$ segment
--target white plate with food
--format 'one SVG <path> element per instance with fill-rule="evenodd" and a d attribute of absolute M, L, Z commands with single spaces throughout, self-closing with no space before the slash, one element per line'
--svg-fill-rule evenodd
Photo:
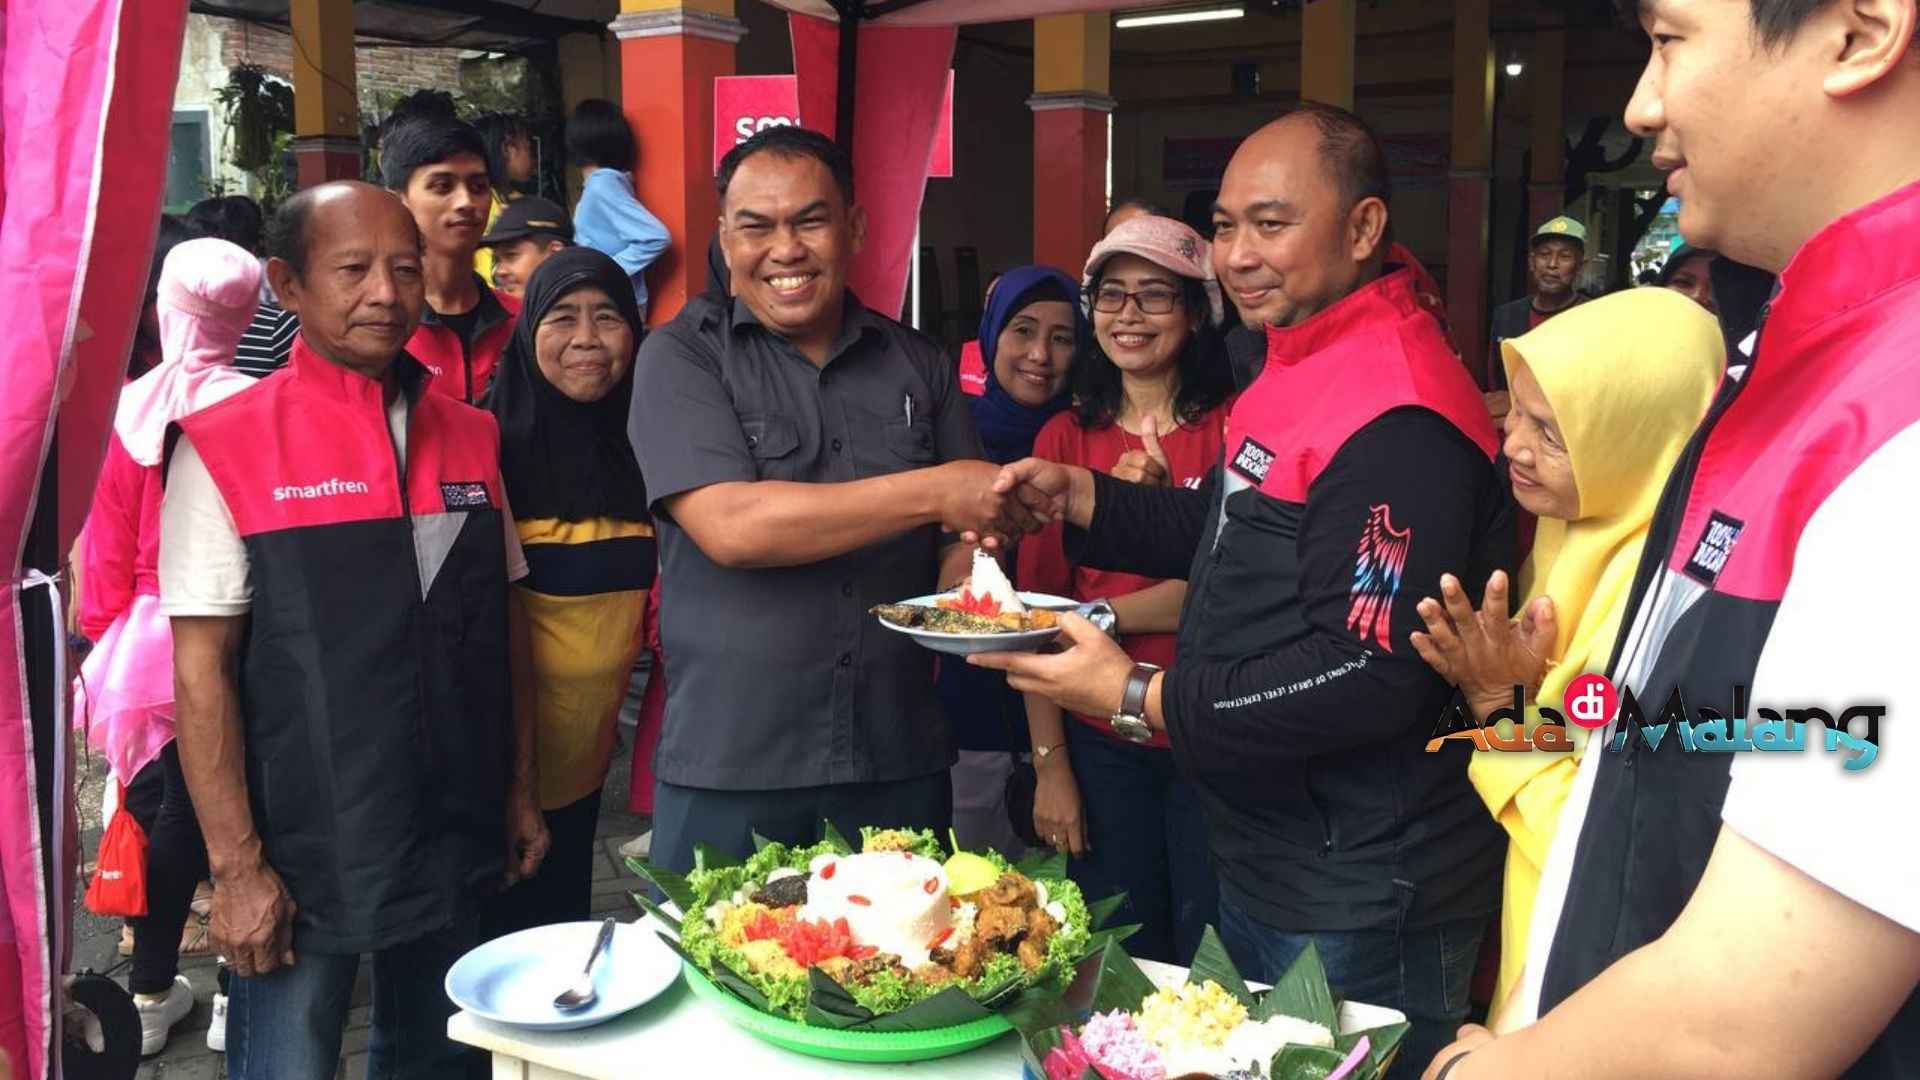
<path fill-rule="evenodd" d="M 976 550 L 972 571 L 967 581 L 954 591 L 916 597 L 870 609 L 884 627 L 907 635 L 929 649 L 955 656 L 998 651 L 1036 651 L 1055 639 L 1060 633 L 1058 614 L 1080 610 L 1084 605 L 1071 598 L 1035 592 L 1016 592 L 993 556 Z"/>

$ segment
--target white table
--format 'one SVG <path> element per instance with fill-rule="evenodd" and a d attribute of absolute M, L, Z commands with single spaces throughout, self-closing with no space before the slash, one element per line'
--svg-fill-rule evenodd
<path fill-rule="evenodd" d="M 922 1062 L 891 1064 L 857 1064 L 810 1057 L 771 1046 L 731 1024 L 716 1010 L 697 1000 L 682 980 L 664 993 L 631 1013 L 601 1025 L 576 1031 L 538 1032 L 493 1023 L 461 1011 L 449 1020 L 449 1037 L 492 1053 L 493 1080 L 629 1080 L 641 1076 L 697 1076 L 749 1080 L 794 1077 L 849 1078 L 856 1080 L 909 1077 L 919 1080 L 1016 1080 L 1022 1075 L 1022 1051 L 1018 1035 L 1010 1032 L 989 1045 L 959 1055 Z M 1174 985 L 1184 980 L 1185 969 L 1141 960 L 1141 969 L 1159 985 Z"/>

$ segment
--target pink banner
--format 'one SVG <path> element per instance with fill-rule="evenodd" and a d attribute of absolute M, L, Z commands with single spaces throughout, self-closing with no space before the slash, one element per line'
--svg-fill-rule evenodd
<path fill-rule="evenodd" d="M 54 498 L 58 513 L 56 551 L 69 551 L 87 511 L 145 288 L 163 185 L 187 0 L 68 0 L 24 6 L 0 1 L 0 262 L 0 472 L 0 536 L 7 543 L 9 585 L 0 596 L 0 807 L 0 942 L 13 938 L 13 949 L 0 948 L 0 983 L 17 988 L 17 999 L 0 994 L 0 1051 L 20 1080 L 44 1080 L 59 1073 L 48 1049 L 58 1042 L 57 982 L 67 959 L 73 865 L 70 790 L 52 741 L 67 733 L 35 728 L 24 679 L 23 633 L 47 635 L 46 626 L 23 627 L 20 613 L 25 537 L 39 499 Z M 43 491 L 40 481 L 49 452 L 57 454 L 57 491 Z"/>
<path fill-rule="evenodd" d="M 914 28 L 862 25 L 858 32 L 853 145 L 856 197 L 869 216 L 865 245 L 850 274 L 850 286 L 867 306 L 897 319 L 903 307 L 914 240 L 957 32 L 953 26 Z M 802 124 L 831 136 L 836 132 L 839 30 L 837 23 L 794 14 L 790 18 Z"/>
<path fill-rule="evenodd" d="M 763 76 L 724 76 L 715 78 L 713 166 L 717 176 L 722 159 L 731 148 L 767 127 L 799 124 L 798 80 L 792 75 L 767 75 Z M 953 176 L 953 72 L 949 71 L 928 171 L 929 178 L 949 178 Z"/>

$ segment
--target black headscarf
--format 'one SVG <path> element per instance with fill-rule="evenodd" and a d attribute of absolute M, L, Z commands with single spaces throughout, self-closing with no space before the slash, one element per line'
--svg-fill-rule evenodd
<path fill-rule="evenodd" d="M 636 350 L 643 330 L 629 277 L 610 257 L 596 250 L 579 246 L 562 249 L 539 266 L 526 285 L 523 306 L 510 343 L 504 352 L 487 401 L 501 431 L 501 467 L 513 513 L 519 519 L 555 518 L 574 522 L 606 517 L 635 521 L 649 520 L 644 479 L 627 437 L 627 422 L 634 382 L 633 363 L 603 398 L 591 404 L 576 402 L 555 388 L 539 369 L 535 349 L 537 326 L 560 299 L 581 286 L 593 285 L 605 292 L 632 329 Z"/>

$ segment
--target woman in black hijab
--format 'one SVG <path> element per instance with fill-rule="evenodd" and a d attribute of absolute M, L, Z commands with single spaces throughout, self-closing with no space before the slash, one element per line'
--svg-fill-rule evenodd
<path fill-rule="evenodd" d="M 602 789 L 613 749 L 615 721 L 642 638 L 647 592 L 655 573 L 656 558 L 645 484 L 626 434 L 635 356 L 642 329 L 629 277 L 606 254 L 575 246 L 556 253 L 538 268 L 527 284 L 522 312 L 486 402 L 501 428 L 502 472 L 530 571 L 514 588 L 516 631 L 526 635 L 532 660 L 540 802 L 551 833 L 551 847 L 539 874 L 504 893 L 488 919 L 490 936 L 554 922 L 585 920 L 589 916 L 593 847 Z"/>

